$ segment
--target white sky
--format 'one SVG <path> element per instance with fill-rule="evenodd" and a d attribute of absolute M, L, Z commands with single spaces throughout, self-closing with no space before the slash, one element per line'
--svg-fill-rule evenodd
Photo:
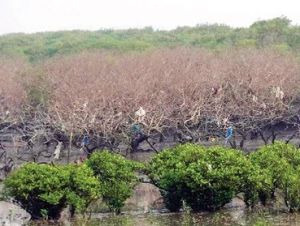
<path fill-rule="evenodd" d="M 293 21 L 294 24 L 300 24 L 300 0 L 0 0 L 0 34 L 16 32 L 24 32 L 29 33 L 41 31 L 49 31 L 79 29 L 90 30 L 97 30 L 103 28 L 139 28 L 147 26 L 151 26 L 158 29 L 171 29 L 179 26 L 188 25 L 192 26 L 197 24 L 212 23 L 221 23 L 237 27 L 248 26 L 258 19 L 268 19 L 284 15 Z"/>

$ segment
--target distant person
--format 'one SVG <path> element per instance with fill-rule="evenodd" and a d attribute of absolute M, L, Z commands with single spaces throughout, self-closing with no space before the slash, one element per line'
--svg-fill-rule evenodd
<path fill-rule="evenodd" d="M 84 147 L 88 145 L 89 145 L 90 141 L 89 137 L 86 133 L 86 136 L 85 134 L 82 140 L 81 145 L 83 147 Z"/>
<path fill-rule="evenodd" d="M 131 128 L 131 132 L 132 136 L 131 146 L 133 151 L 137 151 L 138 149 L 139 144 L 148 138 L 148 136 L 144 134 L 139 123 L 137 122 L 133 124 Z"/>
<path fill-rule="evenodd" d="M 85 134 L 81 142 L 81 150 L 84 152 L 82 153 L 87 155 L 85 156 L 81 155 L 80 157 L 80 161 L 81 161 L 90 156 L 91 152 L 88 147 L 88 146 L 90 143 L 90 137 L 86 134 Z"/>
<path fill-rule="evenodd" d="M 226 131 L 225 140 L 225 146 L 227 144 L 232 137 L 233 135 L 233 130 L 232 126 L 229 126 Z"/>

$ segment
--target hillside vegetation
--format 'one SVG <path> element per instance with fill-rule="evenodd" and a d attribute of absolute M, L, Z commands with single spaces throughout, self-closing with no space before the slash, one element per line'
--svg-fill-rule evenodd
<path fill-rule="evenodd" d="M 63 54 L 77 53 L 85 50 L 88 51 L 95 49 L 113 50 L 118 52 L 137 51 L 149 50 L 154 48 L 184 46 L 189 46 L 205 48 L 216 50 L 235 47 L 248 47 L 263 48 L 267 47 L 282 51 L 290 51 L 298 54 L 300 47 L 300 27 L 292 25 L 290 20 L 284 17 L 263 21 L 257 21 L 247 28 L 232 28 L 228 26 L 216 24 L 210 25 L 200 25 L 193 27 L 179 27 L 175 30 L 167 31 L 154 30 L 150 27 L 142 29 L 116 30 L 101 30 L 92 32 L 88 31 L 71 31 L 51 32 L 31 34 L 15 34 L 5 35 L 0 37 L 0 53 L 4 55 L 15 56 L 20 56 L 32 62 L 43 60 L 56 55 Z"/>

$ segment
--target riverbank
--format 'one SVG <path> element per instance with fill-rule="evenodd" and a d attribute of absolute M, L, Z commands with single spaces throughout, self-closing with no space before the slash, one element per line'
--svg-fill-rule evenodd
<path fill-rule="evenodd" d="M 195 225 L 212 226 L 230 225 L 239 226 L 296 226 L 300 224 L 300 214 L 296 213 L 286 213 L 270 211 L 256 211 L 234 210 L 229 211 L 219 211 L 215 213 L 150 213 L 146 214 L 142 213 L 126 214 L 118 216 L 103 214 L 92 215 L 92 219 L 86 220 L 79 220 L 70 221 L 69 224 L 73 226 L 83 226 L 81 225 L 90 226 L 137 226 L 135 225 L 144 226 L 183 226 L 181 225 L 191 226 Z M 56 222 L 50 222 L 40 221 L 30 222 L 30 226 L 39 226 L 43 225 L 48 226 L 60 225 Z"/>

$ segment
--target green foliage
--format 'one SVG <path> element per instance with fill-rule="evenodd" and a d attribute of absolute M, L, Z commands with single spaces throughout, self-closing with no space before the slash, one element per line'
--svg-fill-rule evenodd
<path fill-rule="evenodd" d="M 256 22 L 255 23 L 251 25 L 250 30 L 252 33 L 252 37 L 253 37 L 257 40 L 257 44 L 259 47 L 263 47 L 275 44 L 286 42 L 287 37 L 289 29 L 289 26 L 291 21 L 288 19 L 284 17 L 279 17 L 281 18 L 276 18 L 269 20 L 264 20 Z"/>
<path fill-rule="evenodd" d="M 220 147 L 219 146 L 207 148 L 198 145 L 190 144 L 185 144 L 164 151 L 155 156 L 150 163 L 149 168 L 149 174 L 151 178 L 160 188 L 164 190 L 163 195 L 165 196 L 167 205 L 170 210 L 174 211 L 179 209 L 182 199 L 194 210 L 214 210 L 219 208 L 231 200 L 234 195 L 245 188 L 245 184 L 250 178 L 252 167 L 250 163 L 241 151 Z"/>
<path fill-rule="evenodd" d="M 99 196 L 99 192 L 100 188 L 98 180 L 93 175 L 92 170 L 85 165 L 78 166 L 74 165 L 64 166 L 55 166 L 43 164 L 30 163 L 24 165 L 20 168 L 12 173 L 5 181 L 5 192 L 7 195 L 12 197 L 17 201 L 35 218 L 45 217 L 46 214 L 51 218 L 57 218 L 61 210 L 68 205 L 78 211 L 84 211 L 88 204 Z"/>
<path fill-rule="evenodd" d="M 149 167 L 149 174 L 154 183 L 162 189 L 162 193 L 166 200 L 167 207 L 172 211 L 176 211 L 180 209 L 183 200 L 195 210 L 214 210 L 229 202 L 236 193 L 241 192 L 245 194 L 246 201 L 250 206 L 260 199 L 263 203 L 268 199 L 274 198 L 274 192 L 278 189 L 283 191 L 285 200 L 288 206 L 292 210 L 296 210 L 300 209 L 300 151 L 295 146 L 281 142 L 277 142 L 271 145 L 264 146 L 257 151 L 252 153 L 247 157 L 237 150 L 228 149 L 221 147 L 211 147 L 207 148 L 192 144 L 181 145 L 171 149 L 162 152 L 153 158 Z"/>
<path fill-rule="evenodd" d="M 273 144 L 265 146 L 250 155 L 250 159 L 252 163 L 260 168 L 260 175 L 261 186 L 256 188 L 262 199 L 271 198 L 276 188 L 281 189 L 285 194 L 285 198 L 291 209 L 299 209 L 300 207 L 300 151 L 294 146 L 290 144 L 286 144 L 282 142 L 277 142 Z"/>
<path fill-rule="evenodd" d="M 99 181 L 95 178 L 92 170 L 85 164 L 79 166 L 77 165 L 69 165 L 64 167 L 69 173 L 69 185 L 66 194 L 66 199 L 68 204 L 69 204 L 78 211 L 85 211 L 89 204 L 93 201 L 99 198 L 100 190 L 100 186 Z"/>
<path fill-rule="evenodd" d="M 92 32 L 84 31 L 72 31 L 50 32 L 31 34 L 15 34 L 5 35 L 0 37 L 0 55 L 24 57 L 31 62 L 37 62 L 57 55 L 75 53 L 81 52 L 85 50 L 92 50 L 102 49 L 122 52 L 126 51 L 143 51 L 148 49 L 164 47 L 185 46 L 193 46 L 215 50 L 231 47 L 256 47 L 260 48 L 269 47 L 285 51 L 287 50 L 299 54 L 300 42 L 300 27 L 291 25 L 290 20 L 285 17 L 279 17 L 274 19 L 257 21 L 248 28 L 239 28 L 235 29 L 228 26 L 216 24 L 208 25 L 198 25 L 194 27 L 180 27 L 174 30 L 168 31 L 153 30 L 152 28 L 120 30 L 101 30 Z"/>
<path fill-rule="evenodd" d="M 87 165 L 92 168 L 92 169 L 99 180 L 101 185 L 101 192 L 103 200 L 113 212 L 119 213 L 121 209 L 124 205 L 125 199 L 129 198 L 136 183 L 138 179 L 136 173 L 137 170 L 142 168 L 142 164 L 128 160 L 122 156 L 117 154 L 110 153 L 109 151 L 94 152 L 87 161 Z"/>

